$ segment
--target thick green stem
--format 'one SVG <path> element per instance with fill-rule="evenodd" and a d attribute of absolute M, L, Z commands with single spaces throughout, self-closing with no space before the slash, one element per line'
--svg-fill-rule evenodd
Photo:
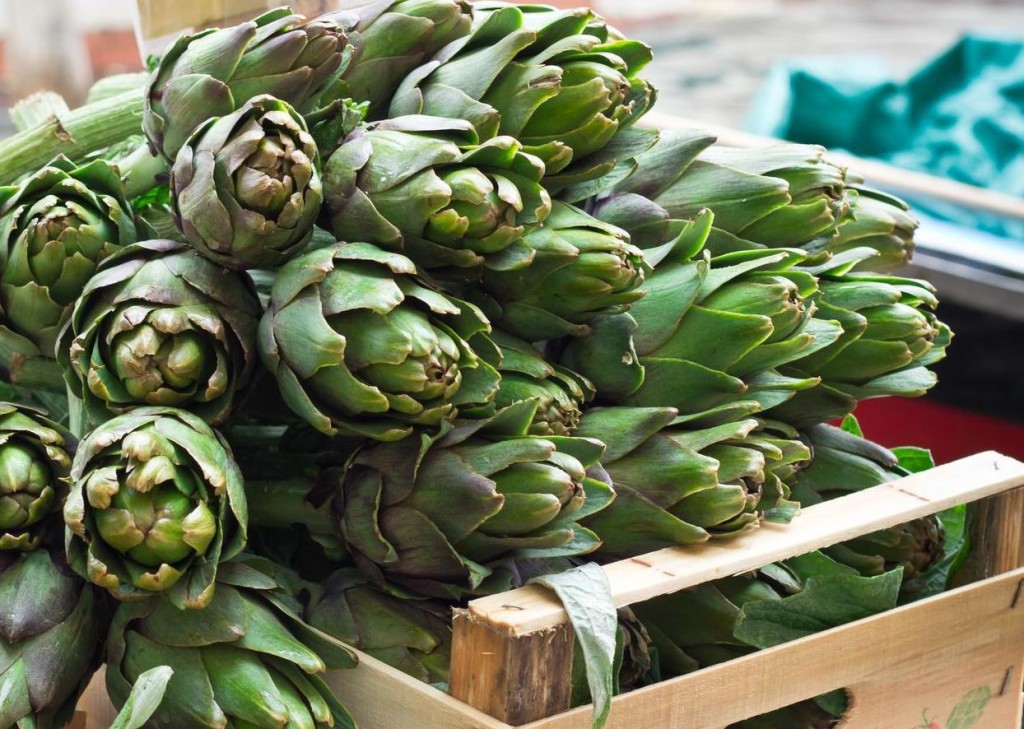
<path fill-rule="evenodd" d="M 9 113 L 14 126 L 19 132 L 27 130 L 46 122 L 51 117 L 58 117 L 70 112 L 70 108 L 62 96 L 52 91 L 42 91 L 30 95 L 19 101 L 10 109 Z"/>
<path fill-rule="evenodd" d="M 0 142 L 0 185 L 12 184 L 22 176 L 34 172 L 61 153 L 77 162 L 90 153 L 103 149 L 141 132 L 141 118 L 143 111 L 143 92 L 135 90 L 75 109 L 58 117 L 51 117 L 36 127 L 16 134 Z"/>
<path fill-rule="evenodd" d="M 305 498 L 313 484 L 308 480 L 259 481 L 248 480 L 245 485 L 246 497 L 250 525 L 259 527 L 286 528 L 299 524 L 306 528 L 311 535 L 332 535 L 336 533 L 335 522 L 328 505 L 317 509 Z"/>
<path fill-rule="evenodd" d="M 161 157 L 152 154 L 147 144 L 143 143 L 131 153 L 116 163 L 123 177 L 127 198 L 133 198 L 162 183 L 161 178 L 167 175 L 169 168 L 167 162 Z"/>
<path fill-rule="evenodd" d="M 27 340 L 0 326 L 0 376 L 7 381 L 30 390 L 40 389 L 52 392 L 63 393 L 65 386 L 60 368 L 54 360 L 44 357 L 34 345 Z"/>

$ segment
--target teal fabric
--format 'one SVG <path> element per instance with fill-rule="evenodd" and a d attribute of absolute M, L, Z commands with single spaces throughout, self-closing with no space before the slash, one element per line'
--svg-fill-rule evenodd
<path fill-rule="evenodd" d="M 973 35 L 965 37 L 902 83 L 893 80 L 880 59 L 870 57 L 798 59 L 776 67 L 769 75 L 750 110 L 747 126 L 753 132 L 801 142 L 816 143 L 862 156 L 882 159 L 892 164 L 1024 197 L 1024 39 Z M 916 206 L 934 216 L 1018 240 L 1024 240 L 1024 222 L 983 215 L 932 200 L 913 200 Z"/>

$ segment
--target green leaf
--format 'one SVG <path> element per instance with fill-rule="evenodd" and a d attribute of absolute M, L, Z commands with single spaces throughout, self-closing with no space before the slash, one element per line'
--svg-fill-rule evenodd
<path fill-rule="evenodd" d="M 896 606 L 902 581 L 902 567 L 874 577 L 864 577 L 848 575 L 822 575 L 809 578 L 802 592 L 779 600 L 768 600 L 749 603 L 743 607 L 734 632 L 736 638 L 757 648 L 768 648 L 877 614 Z"/>
<path fill-rule="evenodd" d="M 910 601 L 914 601 L 934 596 L 949 589 L 952 578 L 970 553 L 971 546 L 966 527 L 968 509 L 967 505 L 960 505 L 941 512 L 937 515 L 943 527 L 946 537 L 944 558 L 919 577 L 917 581 L 922 588 L 914 593 Z"/>
<path fill-rule="evenodd" d="M 844 418 L 840 426 L 841 430 L 859 437 L 863 438 L 864 436 L 862 429 L 857 418 L 851 414 L 847 414 Z"/>
<path fill-rule="evenodd" d="M 610 712 L 614 683 L 614 669 L 616 650 L 617 614 L 607 578 L 602 568 L 591 562 L 561 573 L 535 578 L 531 581 L 553 590 L 561 601 L 569 616 L 585 663 L 588 684 L 594 707 L 593 724 L 594 729 L 601 729 L 607 721 Z"/>
<path fill-rule="evenodd" d="M 922 448 L 910 446 L 899 447 L 893 448 L 892 451 L 898 458 L 900 467 L 911 473 L 916 473 L 928 470 L 936 466 L 930 450 Z"/>
<path fill-rule="evenodd" d="M 126 702 L 109 729 L 139 729 L 144 726 L 161 704 L 169 681 L 173 674 L 173 670 L 168 666 L 159 666 L 143 672 L 136 681 Z"/>

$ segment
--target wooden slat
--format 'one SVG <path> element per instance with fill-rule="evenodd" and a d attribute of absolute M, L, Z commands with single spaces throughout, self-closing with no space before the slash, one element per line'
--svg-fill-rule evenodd
<path fill-rule="evenodd" d="M 606 729 L 635 729 L 639 727 L 671 727 L 675 729 L 705 729 L 721 727 L 846 686 L 853 695 L 853 708 L 842 725 L 844 729 L 904 729 L 921 726 L 924 711 L 942 727 L 950 713 L 969 691 L 977 689 L 991 693 L 976 728 L 980 729 L 1019 729 L 1021 718 L 1021 665 L 1024 642 L 1024 602 L 1019 593 L 1024 585 L 1024 569 L 1002 576 L 717 666 L 617 697 Z M 527 725 L 522 729 L 591 729 L 591 707 L 586 707 Z"/>
<path fill-rule="evenodd" d="M 79 702 L 78 709 L 85 714 L 84 729 L 109 729 L 117 714 L 106 693 L 105 684 L 105 665 L 97 671 Z"/>
<path fill-rule="evenodd" d="M 971 550 L 966 562 L 957 574 L 958 584 L 971 583 L 1024 566 L 1024 489 L 1016 489 L 973 504 L 970 514 Z"/>
<path fill-rule="evenodd" d="M 284 3 L 267 0 L 176 0 L 172 3 L 165 0 L 137 0 L 139 30 L 144 40 L 156 39 L 214 25 L 230 25 L 250 19 Z M 288 4 L 294 11 L 311 17 L 324 12 L 328 3 L 323 0 L 293 0 Z"/>
<path fill-rule="evenodd" d="M 473 729 L 511 729 L 510 725 L 492 718 L 438 690 L 403 673 L 367 655 L 358 652 L 359 664 L 355 669 L 331 672 L 325 678 L 340 701 L 350 710 L 361 729 L 412 729 L 416 728 Z"/>
<path fill-rule="evenodd" d="M 849 168 L 864 177 L 870 184 L 892 190 L 918 194 L 958 205 L 1017 219 L 1024 219 L 1024 200 L 1010 195 L 936 176 L 895 167 L 884 163 L 830 150 L 829 158 Z M 661 129 L 688 128 L 703 129 L 715 135 L 723 145 L 740 147 L 762 147 L 780 143 L 778 139 L 748 133 L 728 127 L 657 112 L 652 112 L 644 116 L 644 124 Z"/>
<path fill-rule="evenodd" d="M 453 643 L 461 647 L 452 654 L 450 684 L 451 696 L 514 726 L 567 711 L 571 705 L 574 638 L 570 624 L 518 637 L 511 637 L 475 620 L 465 610 L 458 610 L 454 616 Z"/>
<path fill-rule="evenodd" d="M 878 530 L 1024 485 L 1024 463 L 994 452 L 984 452 L 893 482 L 809 507 L 789 525 L 766 524 L 753 534 L 734 540 L 715 541 L 692 548 L 669 548 L 609 564 L 605 568 L 616 605 L 621 607 L 716 579 L 756 569 L 764 565 L 821 548 Z M 551 590 L 533 585 L 469 603 L 473 617 L 511 635 L 523 635 L 562 624 L 569 618 Z"/>

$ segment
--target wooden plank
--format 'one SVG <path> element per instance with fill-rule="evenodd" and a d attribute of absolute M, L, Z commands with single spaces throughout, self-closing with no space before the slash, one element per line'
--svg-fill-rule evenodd
<path fill-rule="evenodd" d="M 861 175 L 871 184 L 888 189 L 919 194 L 958 205 L 1017 219 L 1024 219 L 1024 200 L 1010 195 L 936 176 L 895 167 L 878 161 L 866 159 L 843 153 L 829 151 L 829 158 Z M 663 129 L 688 128 L 703 129 L 717 136 L 721 143 L 728 146 L 747 147 L 762 147 L 780 143 L 778 139 L 752 134 L 721 125 L 655 112 L 644 116 L 645 125 Z"/>
<path fill-rule="evenodd" d="M 569 623 L 523 636 L 510 636 L 472 618 L 466 610 L 460 610 L 455 613 L 453 643 L 460 647 L 452 653 L 450 685 L 452 696 L 500 720 L 513 725 L 522 724 L 566 711 L 571 705 L 574 636 Z"/>
<path fill-rule="evenodd" d="M 80 700 L 77 708 L 86 715 L 83 729 L 108 729 L 116 717 L 117 713 L 107 695 L 105 685 L 105 666 L 102 666 L 95 674 Z"/>
<path fill-rule="evenodd" d="M 968 559 L 957 575 L 958 584 L 968 584 L 1024 566 L 1024 489 L 1016 489 L 972 504 L 969 525 L 971 534 L 972 546 Z"/>
<path fill-rule="evenodd" d="M 1024 463 L 994 452 L 984 452 L 900 480 L 809 507 L 790 525 L 766 524 L 752 534 L 736 540 L 713 541 L 693 548 L 668 548 L 604 566 L 618 608 L 709 581 L 755 569 L 766 564 L 842 542 L 852 538 L 1024 485 Z M 512 635 L 523 635 L 561 624 L 569 618 L 551 590 L 533 585 L 471 602 L 468 607 L 474 617 Z"/>
<path fill-rule="evenodd" d="M 921 725 L 924 712 L 946 727 L 946 718 L 970 691 L 990 694 L 979 722 L 970 725 L 990 729 L 1019 729 L 1021 717 L 1021 663 L 1024 640 L 1024 601 L 1019 594 L 1024 584 L 1024 568 L 920 602 L 615 698 L 607 729 L 634 729 L 638 727 L 670 727 L 677 729 L 720 727 L 807 699 L 838 688 L 848 687 L 853 697 L 852 708 L 842 726 L 846 729 L 905 729 Z M 527 725 L 522 729 L 591 729 L 591 707 L 582 707 L 561 715 Z"/>
<path fill-rule="evenodd" d="M 76 711 L 66 729 L 87 729 L 86 719 L 87 715 L 81 711 Z"/>
<path fill-rule="evenodd" d="M 330 672 L 326 677 L 327 682 L 341 702 L 350 710 L 361 729 L 411 729 L 415 727 L 435 727 L 447 729 L 511 729 L 510 725 L 497 720 L 406 674 L 378 660 L 357 651 L 359 663 L 355 669 Z"/>
<path fill-rule="evenodd" d="M 266 0 L 178 0 L 171 2 L 164 0 L 136 0 L 139 32 L 144 40 L 156 39 L 215 25 L 223 26 L 243 22 L 276 7 L 280 4 Z M 328 3 L 324 0 L 294 0 L 287 4 L 296 12 L 312 17 L 326 11 Z"/>

